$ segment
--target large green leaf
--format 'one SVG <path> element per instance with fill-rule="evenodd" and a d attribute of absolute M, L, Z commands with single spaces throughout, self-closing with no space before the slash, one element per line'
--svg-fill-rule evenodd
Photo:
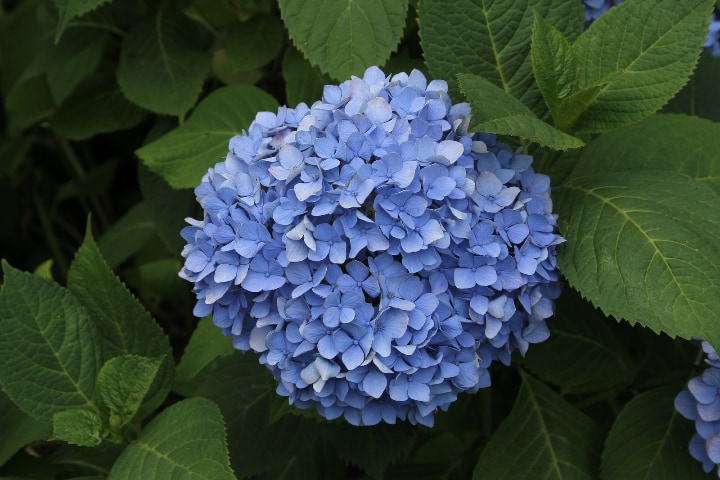
<path fill-rule="evenodd" d="M 65 29 L 74 18 L 79 17 L 95 9 L 111 0 L 53 0 L 58 10 L 58 24 L 55 36 L 55 41 L 58 42 Z"/>
<path fill-rule="evenodd" d="M 408 7 L 408 0 L 365 0 L 361 2 L 350 0 L 309 0 L 303 1 L 279 0 L 282 18 L 295 45 L 309 60 L 311 64 L 319 66 L 321 70 L 337 80 L 342 81 L 349 79 L 351 75 L 361 76 L 368 67 L 385 63 L 400 42 Z"/>
<path fill-rule="evenodd" d="M 653 114 L 672 98 L 687 82 L 697 61 L 705 38 L 714 0 L 698 0 L 690 2 L 679 2 L 675 0 L 658 0 L 654 1 L 629 1 L 611 9 L 596 21 L 581 35 L 573 46 L 578 60 L 578 79 L 582 88 L 605 83 L 594 101 L 579 118 L 575 125 L 578 130 L 590 132 L 605 132 L 635 123 Z"/>
<path fill-rule="evenodd" d="M 103 347 L 106 353 L 105 359 L 130 354 L 153 358 L 158 357 L 165 357 L 154 384 L 147 396 L 147 402 L 142 411 L 143 414 L 151 413 L 165 398 L 171 385 L 174 367 L 168 340 L 161 328 L 144 308 L 112 272 L 105 262 L 88 228 L 87 234 L 70 267 L 68 274 L 68 287 L 77 297 L 90 314 L 101 335 Z"/>
<path fill-rule="evenodd" d="M 311 105 L 316 101 L 320 100 L 322 95 L 324 86 L 332 83 L 331 79 L 326 75 L 322 74 L 318 68 L 311 66 L 298 50 L 294 48 L 288 48 L 283 57 L 282 70 L 285 81 L 285 88 L 287 103 L 289 106 L 293 107 L 301 102 Z"/>
<path fill-rule="evenodd" d="M 332 425 L 328 428 L 328 438 L 341 457 L 364 470 L 373 478 L 382 478 L 386 467 L 412 446 L 416 431 L 406 424 L 394 425 L 383 424 L 359 429 L 347 423 L 343 423 Z"/>
<path fill-rule="evenodd" d="M 156 233 L 156 229 L 152 221 L 148 206 L 143 202 L 138 202 L 119 219 L 119 220 L 106 230 L 98 240 L 98 246 L 109 267 L 114 268 L 119 264 L 129 258 L 147 243 Z"/>
<path fill-rule="evenodd" d="M 460 87 L 470 102 L 473 113 L 471 120 L 470 129 L 474 131 L 482 131 L 515 136 L 557 150 L 564 150 L 582 147 L 584 142 L 557 129 L 536 117 L 532 111 L 518 100 L 489 81 L 479 76 L 468 74 L 459 74 Z"/>
<path fill-rule="evenodd" d="M 683 418 L 674 410 L 673 401 L 679 390 L 675 387 L 663 387 L 643 393 L 632 399 L 618 415 L 606 440 L 602 458 L 600 477 L 604 480 L 691 480 L 709 478 L 702 470 L 701 463 L 691 457 L 688 451 L 688 444 L 693 431 L 692 423 Z"/>
<path fill-rule="evenodd" d="M 226 42 L 226 51 L 227 59 L 234 70 L 247 71 L 262 67 L 276 57 L 283 46 L 284 34 L 284 28 L 282 22 L 274 15 L 257 15 L 246 21 L 237 25 L 229 35 Z"/>
<path fill-rule="evenodd" d="M 601 431 L 590 418 L 580 412 L 546 386 L 528 375 L 524 375 L 521 388 L 512 411 L 492 437 L 483 450 L 474 472 L 473 479 L 578 479 L 596 479 L 596 469 L 600 459 Z"/>
<path fill-rule="evenodd" d="M 534 21 L 532 31 L 531 54 L 531 61 L 535 80 L 551 112 L 556 123 L 558 122 L 557 113 L 562 100 L 570 95 L 575 88 L 577 66 L 571 46 L 567 39 L 550 23 L 545 20 L 534 11 Z"/>
<path fill-rule="evenodd" d="M 219 356 L 210 363 L 188 384 L 183 384 L 180 394 L 206 397 L 219 405 L 228 426 L 228 436 L 233 439 L 229 444 L 232 465 L 239 478 L 281 470 L 292 458 L 312 450 L 322 425 L 296 415 L 285 415 L 273 423 L 270 422 L 272 401 L 277 397 L 268 372 L 259 362 L 256 354 L 236 351 L 231 355 Z M 230 339 L 225 338 L 224 341 L 229 343 Z"/>
<path fill-rule="evenodd" d="M 118 84 L 128 99 L 140 106 L 156 113 L 183 116 L 198 100 L 209 65 L 209 56 L 193 40 L 194 24 L 179 14 L 167 13 L 160 9 L 156 15 L 134 22 L 123 40 L 117 74 Z"/>
<path fill-rule="evenodd" d="M 77 90 L 64 101 L 50 119 L 50 124 L 54 131 L 66 138 L 77 141 L 87 139 L 97 134 L 123 130 L 137 125 L 145 117 L 146 112 L 128 101 L 121 92 L 113 78 L 92 78 L 78 86 Z"/>
<path fill-rule="evenodd" d="M 129 445 L 114 464 L 109 476 L 109 480 L 126 480 L 172 478 L 184 479 L 231 480 L 236 479 L 229 465 L 228 452 L 225 439 L 225 428 L 222 415 L 217 406 L 207 399 L 195 398 L 182 401 L 164 410 L 145 427 L 137 440 Z"/>
<path fill-rule="evenodd" d="M 256 87 L 236 85 L 221 88 L 215 91 L 201 102 L 187 121 L 174 130 L 155 141 L 141 148 L 136 152 L 149 168 L 160 175 L 174 188 L 191 188 L 197 186 L 209 167 L 225 158 L 228 151 L 228 143 L 233 136 L 241 133 L 254 119 L 258 111 L 276 111 L 277 103 L 271 96 Z"/>
<path fill-rule="evenodd" d="M 74 407 L 97 410 L 94 398 L 95 378 L 100 368 L 103 352 L 96 327 L 90 320 L 87 312 L 71 292 L 51 281 L 17 270 L 3 261 L 4 283 L 0 292 L 0 382 L 4 391 L 25 413 L 42 422 L 49 423 L 53 414 Z"/>
<path fill-rule="evenodd" d="M 720 84 L 717 80 L 720 76 L 720 61 L 705 49 L 701 57 L 697 67 L 688 83 L 666 106 L 662 111 L 670 113 L 685 113 L 689 115 L 694 115 L 714 121 L 720 122 Z"/>
<path fill-rule="evenodd" d="M 421 40 L 426 62 L 432 75 L 450 82 L 451 87 L 455 87 L 454 79 L 458 73 L 470 73 L 482 76 L 520 100 L 540 117 L 544 118 L 547 108 L 537 86 L 534 82 L 530 54 L 530 40 L 533 22 L 533 11 L 552 24 L 571 42 L 581 34 L 583 23 L 583 7 L 581 2 L 562 0 L 460 0 L 454 1 L 420 0 L 418 9 Z M 451 92 L 458 92 L 451 88 Z"/>
<path fill-rule="evenodd" d="M 702 182 L 720 194 L 720 144 L 717 140 L 720 136 L 720 124 L 695 117 L 680 115 L 655 115 L 637 125 L 603 135 L 591 143 L 584 149 L 572 172 L 572 176 L 586 176 L 629 169 L 641 169 L 664 170 L 683 174 Z"/>
<path fill-rule="evenodd" d="M 559 248 L 559 264 L 569 283 L 606 314 L 650 327 L 654 331 L 687 338 L 700 336 L 720 346 L 720 333 L 716 320 L 720 305 L 720 197 L 707 186 L 686 176 L 664 171 L 629 170 L 622 172 L 570 178 L 555 190 L 555 202 L 560 218 L 560 228 L 567 242 Z"/>
<path fill-rule="evenodd" d="M 556 303 L 557 311 L 554 317 L 548 320 L 551 335 L 547 341 L 532 346 L 521 363 L 542 378 L 558 386 L 563 393 L 581 393 L 605 391 L 628 383 L 632 380 L 633 370 L 632 360 L 625 348 L 619 341 L 611 327 L 614 322 L 606 318 L 587 302 L 582 300 L 579 294 L 567 287 Z M 577 369 L 578 365 L 582 365 L 583 369 Z"/>
<path fill-rule="evenodd" d="M 221 329 L 214 325 L 211 317 L 207 317 L 200 320 L 191 338 L 177 367 L 175 378 L 176 390 L 179 385 L 182 392 L 182 385 L 192 381 L 202 370 L 205 367 L 212 363 L 216 358 L 226 356 L 231 354 L 236 351 L 229 340 L 223 336 Z"/>
<path fill-rule="evenodd" d="M 40 422 L 27 415 L 18 408 L 7 396 L 1 389 L 0 392 L 0 432 L 2 432 L 2 440 L 0 443 L 0 467 L 8 460 L 21 448 L 33 441 L 49 437 L 50 431 L 47 423 Z"/>

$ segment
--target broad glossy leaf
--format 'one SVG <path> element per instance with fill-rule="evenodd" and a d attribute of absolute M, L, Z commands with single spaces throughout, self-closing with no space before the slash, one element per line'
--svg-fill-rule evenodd
<path fill-rule="evenodd" d="M 95 378 L 100 368 L 103 353 L 97 330 L 81 303 L 70 291 L 51 281 L 17 270 L 3 261 L 4 282 L 0 296 L 0 382 L 5 393 L 26 413 L 41 422 L 49 423 L 53 414 L 73 407 L 96 409 L 94 398 Z"/>
<path fill-rule="evenodd" d="M 185 384 L 195 378 L 200 371 L 218 357 L 223 357 L 231 354 L 236 351 L 229 340 L 222 335 L 221 329 L 214 325 L 211 318 L 207 317 L 200 320 L 191 338 L 177 367 L 176 371 L 175 380 L 176 386 Z"/>
<path fill-rule="evenodd" d="M 584 149 L 572 172 L 573 176 L 586 176 L 629 169 L 660 170 L 681 173 L 695 179 L 711 188 L 720 194 L 720 144 L 717 140 L 720 136 L 720 124 L 696 117 L 681 115 L 655 115 L 637 125 L 602 135 Z"/>
<path fill-rule="evenodd" d="M 326 75 L 322 74 L 318 68 L 311 65 L 305 60 L 300 52 L 294 48 L 288 48 L 283 57 L 282 70 L 285 81 L 285 89 L 288 106 L 293 107 L 301 102 L 305 102 L 308 106 L 321 99 L 324 85 L 333 83 L 331 79 Z"/>
<path fill-rule="evenodd" d="M 351 75 L 361 76 L 369 66 L 384 64 L 401 40 L 408 7 L 408 0 L 365 0 L 361 2 L 350 0 L 308 0 L 300 2 L 291 0 L 279 0 L 282 18 L 290 36 L 296 46 L 312 64 L 319 66 L 320 70 L 337 80 L 342 81 L 349 79 Z"/>
<path fill-rule="evenodd" d="M 165 358 L 141 413 L 146 414 L 155 409 L 165 398 L 172 382 L 173 368 L 169 343 L 163 331 L 150 315 L 106 264 L 88 228 L 84 242 L 78 251 L 70 267 L 68 274 L 68 287 L 77 297 L 90 314 L 101 335 L 103 347 L 106 353 L 105 360 L 115 357 L 130 354 L 153 358 L 161 356 Z"/>
<path fill-rule="evenodd" d="M 629 1 L 608 10 L 581 35 L 573 46 L 578 60 L 578 78 L 581 88 L 605 84 L 594 101 L 573 126 L 582 132 L 605 132 L 636 123 L 656 112 L 682 88 L 688 80 L 696 63 L 705 39 L 714 0 L 698 0 L 691 2 L 679 2 L 675 0 L 658 0 L 654 1 Z"/>
<path fill-rule="evenodd" d="M 557 129 L 536 117 L 533 112 L 519 101 L 489 81 L 479 76 L 467 74 L 459 74 L 459 80 L 461 89 L 470 102 L 473 114 L 471 120 L 470 129 L 474 131 L 485 131 L 501 134 L 515 136 L 557 150 L 564 150 L 581 147 L 585 144 L 579 139 Z"/>
<path fill-rule="evenodd" d="M 240 478 L 274 471 L 293 457 L 304 453 L 308 448 L 312 448 L 322 430 L 322 425 L 296 415 L 286 415 L 273 423 L 269 423 L 271 402 L 269 398 L 276 396 L 270 374 L 259 362 L 256 354 L 236 351 L 231 355 L 218 357 L 205 367 L 194 379 L 191 385 L 184 385 L 181 393 L 209 398 L 218 404 L 228 425 L 228 437 L 233 439 L 229 446 L 233 469 Z"/>
<path fill-rule="evenodd" d="M 133 355 L 124 355 L 110 359 L 104 364 L 98 375 L 96 387 L 98 399 L 108 410 L 110 414 L 110 423 L 113 428 L 119 428 L 132 420 L 138 411 L 156 376 L 163 361 L 163 357 L 150 358 Z"/>
<path fill-rule="evenodd" d="M 716 314 L 720 309 L 720 197 L 708 187 L 689 177 L 664 171 L 629 170 L 622 172 L 570 178 L 556 188 L 554 197 L 561 231 L 568 242 L 559 247 L 559 264 L 569 283 L 606 314 L 646 326 L 657 332 L 688 338 L 698 336 L 720 346 L 720 331 L 717 327 Z"/>
<path fill-rule="evenodd" d="M 484 447 L 474 472 L 473 480 L 485 479 L 594 479 L 600 458 L 601 432 L 595 423 L 542 383 L 527 375 L 523 375 L 523 381 L 512 411 Z"/>
<path fill-rule="evenodd" d="M 156 113 L 183 116 L 198 100 L 209 65 L 209 55 L 193 42 L 195 25 L 183 16 L 159 10 L 156 14 L 133 23 L 123 40 L 117 74 L 118 83 L 122 91 L 129 100 L 138 105 Z"/>
<path fill-rule="evenodd" d="M 277 111 L 277 103 L 271 96 L 256 87 L 236 85 L 221 88 L 213 92 L 199 104 L 187 121 L 174 130 L 155 141 L 137 150 L 138 155 L 151 170 L 159 174 L 174 188 L 192 188 L 198 185 L 209 167 L 224 159 L 228 151 L 228 143 L 233 136 L 239 134 L 250 125 L 259 111 Z"/>
<path fill-rule="evenodd" d="M 581 393 L 606 391 L 628 383 L 632 380 L 634 364 L 631 358 L 611 327 L 615 322 L 606 318 L 588 302 L 584 301 L 577 292 L 567 287 L 556 303 L 557 313 L 547 321 L 551 334 L 547 341 L 531 346 L 522 362 L 523 365 L 545 380 L 557 385 L 563 393 Z"/>
<path fill-rule="evenodd" d="M 282 22 L 274 15 L 260 15 L 252 17 L 246 21 L 236 25 L 234 29 L 229 35 L 226 42 L 226 51 L 227 59 L 234 70 L 246 71 L 251 70 L 264 66 L 276 57 L 283 46 L 284 34 L 284 28 Z"/>
<path fill-rule="evenodd" d="M 689 82 L 664 108 L 662 112 L 671 113 L 684 113 L 690 115 L 696 115 L 720 123 L 720 85 L 717 80 L 720 76 L 720 63 L 717 58 L 712 56 L 710 52 L 706 50 L 701 55 L 700 60 Z"/>
<path fill-rule="evenodd" d="M 13 456 L 20 449 L 31 442 L 49 437 L 50 431 L 47 422 L 39 422 L 23 412 L 12 402 L 2 390 L 0 390 L 0 430 L 2 432 L 2 442 L 0 442 L 0 467 Z"/>
<path fill-rule="evenodd" d="M 55 36 L 55 41 L 58 42 L 64 31 L 72 20 L 94 10 L 103 4 L 112 0 L 53 0 L 58 10 L 58 24 Z"/>
<path fill-rule="evenodd" d="M 532 31 L 531 59 L 535 80 L 552 114 L 556 124 L 561 123 L 562 118 L 558 118 L 558 109 L 563 99 L 571 95 L 576 87 L 576 63 L 571 45 L 565 37 L 552 24 L 545 20 L 534 11 L 534 19 Z"/>
<path fill-rule="evenodd" d="M 688 451 L 688 445 L 694 429 L 692 422 L 688 421 L 675 411 L 673 404 L 674 398 L 680 390 L 676 387 L 664 387 L 645 392 L 637 396 L 627 403 L 616 419 L 605 442 L 600 473 L 602 480 L 681 480 L 705 479 L 709 476 L 702 471 L 701 463 L 691 457 Z"/>
<path fill-rule="evenodd" d="M 583 30 L 583 7 L 581 2 L 562 0 L 460 0 L 454 1 L 420 0 L 418 9 L 421 40 L 426 62 L 432 75 L 450 82 L 452 93 L 457 93 L 455 80 L 457 73 L 469 73 L 482 76 L 520 100 L 538 116 L 544 119 L 547 109 L 539 90 L 534 82 L 530 54 L 530 40 L 533 22 L 533 11 L 553 25 L 572 43 Z"/>
<path fill-rule="evenodd" d="M 412 446 L 416 431 L 405 423 L 394 425 L 383 424 L 359 429 L 343 421 L 343 423 L 330 425 L 328 431 L 328 437 L 331 443 L 342 458 L 361 468 L 373 478 L 382 478 L 384 470 L 404 452 Z"/>
<path fill-rule="evenodd" d="M 178 190 L 174 189 L 160 176 L 152 172 L 140 162 L 138 168 L 138 178 L 145 205 L 158 234 L 167 247 L 176 257 L 180 258 L 179 254 L 186 242 L 180 237 L 180 231 L 188 224 L 183 220 L 188 217 L 195 216 L 199 208 L 193 192 L 189 189 Z"/>
<path fill-rule="evenodd" d="M 97 241 L 98 246 L 109 267 L 113 268 L 130 257 L 146 244 L 156 233 L 155 227 L 150 217 L 149 209 L 144 202 L 138 202 L 115 223 L 107 229 Z"/>
<path fill-rule="evenodd" d="M 87 139 L 101 133 L 107 133 L 126 129 L 137 125 L 146 115 L 145 111 L 128 101 L 115 83 L 114 79 L 108 78 L 93 78 L 78 86 L 77 90 L 64 101 L 50 119 L 50 125 L 59 135 L 69 139 L 78 141 Z"/>
<path fill-rule="evenodd" d="M 194 398 L 181 401 L 167 408 L 151 421 L 142 431 L 137 440 L 129 445 L 114 464 L 109 476 L 109 480 L 136 480 L 142 478 L 178 478 L 216 480 L 234 480 L 235 478 L 229 464 L 228 453 L 225 437 L 225 427 L 222 414 L 214 402 L 201 398 Z"/>

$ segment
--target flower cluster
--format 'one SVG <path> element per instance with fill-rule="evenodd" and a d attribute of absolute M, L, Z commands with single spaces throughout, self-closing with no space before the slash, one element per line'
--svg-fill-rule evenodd
<path fill-rule="evenodd" d="M 320 102 L 258 114 L 246 133 L 231 139 L 227 159 L 211 168 L 194 192 L 205 213 L 202 221 L 190 219 L 181 236 L 188 242 L 181 277 L 194 283 L 197 317 L 209 315 L 240 350 L 256 352 L 278 381 L 277 392 L 302 409 L 313 406 L 328 420 L 342 416 L 353 425 L 369 425 L 403 419 L 431 426 L 436 409 L 446 409 L 461 391 L 473 392 L 491 383 L 487 368 L 495 360 L 508 364 L 514 349 L 524 354 L 529 344 L 544 341 L 549 334 L 545 321 L 552 314 L 559 291 L 555 249 L 560 241 L 550 198 L 550 178 L 532 170 L 532 157 L 513 150 L 490 134 L 466 134 L 470 113 L 468 104 L 451 104 L 445 81 L 427 81 L 419 71 L 387 77 L 378 67 L 370 67 L 362 78 L 354 77 L 338 86 L 326 86 Z"/>
<path fill-rule="evenodd" d="M 581 0 L 585 8 L 585 13 L 586 25 L 588 25 L 605 13 L 611 7 L 624 2 L 624 0 Z"/>
<path fill-rule="evenodd" d="M 703 340 L 702 347 L 707 356 L 706 363 L 710 366 L 701 375 L 690 380 L 688 388 L 679 393 L 675 400 L 675 409 L 686 418 L 695 422 L 696 432 L 691 439 L 689 449 L 692 456 L 702 463 L 704 471 L 708 473 L 720 464 L 720 359 L 711 345 Z M 720 478 L 720 469 L 717 474 Z"/>
<path fill-rule="evenodd" d="M 710 50 L 711 54 L 716 57 L 720 57 L 720 10 L 716 9 L 713 14 L 713 15 L 708 32 L 706 41 L 704 45 L 706 49 Z"/>

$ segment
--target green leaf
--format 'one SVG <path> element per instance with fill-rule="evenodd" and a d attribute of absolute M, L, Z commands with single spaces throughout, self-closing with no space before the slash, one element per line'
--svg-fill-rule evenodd
<path fill-rule="evenodd" d="M 328 438 L 341 457 L 361 468 L 373 478 L 382 478 L 384 470 L 412 446 L 416 430 L 406 424 L 394 425 L 382 424 L 370 427 L 358 428 L 344 422 L 331 425 L 328 430 Z"/>
<path fill-rule="evenodd" d="M 176 369 L 175 382 L 176 388 L 181 385 L 186 384 L 196 377 L 204 367 L 208 366 L 212 361 L 219 357 L 230 355 L 235 352 L 231 342 L 223 335 L 221 329 L 214 325 L 210 316 L 200 320 L 192 336 Z M 182 392 L 182 387 L 178 391 Z"/>
<path fill-rule="evenodd" d="M 229 35 L 226 42 L 226 56 L 233 69 L 243 71 L 252 70 L 264 66 L 276 57 L 282 48 L 284 39 L 284 28 L 282 23 L 275 15 L 259 15 L 239 24 Z"/>
<path fill-rule="evenodd" d="M 60 440 L 75 445 L 87 447 L 94 447 L 100 445 L 108 435 L 107 429 L 102 419 L 96 411 L 89 410 L 82 408 L 74 408 L 55 413 L 53 416 L 53 432 L 50 440 Z"/>
<path fill-rule="evenodd" d="M 538 118 L 521 102 L 487 80 L 478 76 L 467 74 L 459 74 L 461 89 L 470 102 L 473 114 L 471 120 L 470 129 L 474 131 L 482 131 L 515 136 L 557 150 L 564 150 L 581 147 L 585 144 L 579 139 L 558 130 Z"/>
<path fill-rule="evenodd" d="M 663 111 L 669 113 L 684 113 L 690 115 L 696 115 L 720 123 L 720 98 L 717 81 L 720 76 L 720 62 L 706 49 L 701 55 L 700 60 L 689 82 L 666 106 Z"/>
<path fill-rule="evenodd" d="M 107 133 L 126 129 L 137 125 L 146 116 L 146 112 L 128 101 L 115 83 L 114 79 L 108 78 L 92 78 L 77 87 L 76 91 L 62 103 L 50 120 L 50 125 L 56 133 L 68 139 L 78 141 L 87 139 L 101 133 Z"/>
<path fill-rule="evenodd" d="M 0 384 L 7 395 L 26 413 L 41 422 L 50 422 L 53 414 L 73 407 L 97 409 L 93 399 L 96 375 L 100 368 L 103 351 L 95 326 L 88 317 L 88 313 L 70 291 L 51 281 L 17 270 L 3 261 L 4 282 L 0 295 Z"/>
<path fill-rule="evenodd" d="M 600 91 L 596 99 L 580 117 L 574 127 L 580 131 L 593 132 L 605 132 L 636 123 L 656 112 L 676 94 L 687 82 L 696 63 L 706 36 L 708 24 L 714 0 L 699 0 L 692 2 L 678 2 L 674 0 L 658 0 L 653 2 L 634 1 L 621 4 L 605 13 L 584 32 L 573 45 L 578 63 L 578 77 L 581 87 L 590 87 L 599 84 L 606 84 Z"/>
<path fill-rule="evenodd" d="M 111 359 L 104 364 L 99 373 L 96 383 L 97 395 L 102 405 L 110 411 L 110 424 L 113 429 L 118 429 L 131 421 L 137 413 L 156 376 L 163 361 L 164 357 L 150 358 L 133 355 L 124 355 Z"/>
<path fill-rule="evenodd" d="M 259 364 L 257 355 L 235 351 L 232 355 L 218 356 L 193 379 L 193 387 L 184 384 L 182 394 L 208 398 L 218 404 L 228 425 L 228 437 L 234 439 L 229 444 L 232 465 L 235 472 L 241 478 L 277 470 L 293 457 L 312 449 L 322 428 L 313 421 L 296 415 L 286 415 L 273 423 L 269 422 L 271 401 L 276 395 L 274 382 L 265 367 Z M 230 343 L 229 338 L 224 338 L 225 342 Z"/>
<path fill-rule="evenodd" d="M 229 139 L 247 129 L 259 111 L 276 111 L 277 103 L 271 96 L 256 87 L 236 85 L 217 89 L 200 103 L 187 121 L 174 130 L 157 140 L 137 150 L 137 154 L 151 170 L 160 175 L 174 188 L 193 188 L 199 184 L 207 169 L 227 156 Z"/>
<path fill-rule="evenodd" d="M 118 84 L 127 98 L 134 103 L 156 113 L 182 116 L 194 106 L 200 94 L 205 77 L 209 67 L 209 56 L 193 40 L 194 24 L 183 16 L 159 10 L 154 17 L 148 17 L 133 23 L 123 41 L 117 73 Z"/>
<path fill-rule="evenodd" d="M 594 479 L 599 461 L 601 431 L 591 419 L 580 412 L 542 383 L 527 375 L 523 375 L 523 382 L 513 409 L 483 449 L 474 472 L 473 479 L 559 479 Z"/>
<path fill-rule="evenodd" d="M 148 357 L 165 357 L 155 382 L 147 397 L 148 399 L 141 413 L 146 414 L 155 409 L 165 398 L 172 382 L 173 368 L 169 343 L 163 331 L 144 308 L 107 266 L 88 228 L 85 238 L 70 267 L 68 274 L 68 287 L 77 297 L 90 314 L 101 335 L 103 347 L 106 352 L 105 359 L 130 354 Z"/>
<path fill-rule="evenodd" d="M 158 175 L 152 172 L 143 164 L 138 163 L 138 178 L 145 205 L 147 206 L 148 213 L 161 239 L 167 247 L 169 251 L 178 256 L 180 252 L 186 243 L 180 235 L 180 231 L 187 225 L 184 219 L 196 215 L 199 208 L 192 190 L 188 189 L 176 190 L 172 188 Z"/>
<path fill-rule="evenodd" d="M 229 465 L 228 453 L 225 438 L 225 428 L 222 415 L 217 406 L 210 401 L 202 398 L 194 398 L 181 401 L 164 410 L 145 427 L 137 440 L 129 445 L 114 464 L 109 476 L 109 480 L 134 480 L 142 478 L 177 478 L 219 480 L 234 480 L 235 478 Z"/>
<path fill-rule="evenodd" d="M 431 74 L 450 83 L 452 96 L 457 92 L 456 85 L 453 81 L 458 73 L 468 73 L 482 76 L 506 92 L 519 99 L 539 117 L 544 118 L 547 109 L 539 90 L 533 79 L 529 40 L 533 22 L 533 11 L 553 25 L 571 42 L 583 31 L 583 6 L 581 2 L 562 0 L 459 0 L 448 2 L 429 0 L 420 0 L 418 9 L 421 41 L 426 62 Z"/>
<path fill-rule="evenodd" d="M 701 469 L 701 463 L 691 457 L 688 451 L 688 445 L 694 429 L 692 424 L 674 410 L 673 401 L 680 389 L 676 387 L 664 387 L 642 393 L 627 403 L 616 419 L 605 442 L 600 475 L 603 480 L 674 480 L 681 479 L 688 480 L 709 478 Z"/>
<path fill-rule="evenodd" d="M 720 145 L 717 141 L 720 136 L 720 124 L 695 117 L 680 115 L 655 115 L 637 125 L 602 135 L 584 149 L 572 172 L 572 176 L 585 176 L 631 169 L 646 170 L 650 169 L 681 173 L 695 179 L 711 188 L 720 195 Z"/>
<path fill-rule="evenodd" d="M 685 338 L 700 336 L 715 345 L 720 345 L 720 331 L 716 327 L 716 312 L 720 311 L 720 212 L 718 205 L 720 198 L 710 188 L 686 176 L 663 171 L 644 171 L 639 170 L 582 177 L 572 177 L 555 190 L 555 199 L 560 221 L 560 229 L 567 240 L 559 249 L 559 264 L 569 283 L 606 314 L 646 326 L 655 331 Z"/>
<path fill-rule="evenodd" d="M 109 267 L 113 268 L 129 258 L 146 244 L 156 233 L 156 229 L 150 218 L 149 210 L 145 202 L 138 202 L 115 223 L 108 228 L 98 240 L 98 246 Z"/>
<path fill-rule="evenodd" d="M 341 0 L 329 2 L 325 0 L 309 0 L 301 2 L 289 0 L 280 0 L 279 4 L 282 18 L 295 45 L 313 65 L 318 65 L 321 71 L 340 81 L 350 79 L 351 75 L 361 76 L 368 67 L 385 63 L 400 42 L 408 8 L 408 0 L 367 0 L 360 2 L 349 0 Z"/>
<path fill-rule="evenodd" d="M 531 46 L 531 61 L 536 82 L 552 114 L 556 124 L 562 124 L 562 119 L 558 117 L 558 110 L 562 100 L 574 92 L 576 85 L 576 63 L 571 45 L 563 35 L 556 28 L 533 11 L 534 17 Z"/>
<path fill-rule="evenodd" d="M 39 422 L 23 412 L 0 389 L 0 430 L 2 433 L 2 442 L 0 442 L 0 467 L 4 464 L 21 448 L 33 441 L 43 439 L 48 437 L 50 433 L 47 423 Z"/>
<path fill-rule="evenodd" d="M 58 10 L 59 16 L 57 30 L 55 36 L 55 42 L 57 43 L 60 39 L 64 31 L 73 19 L 92 11 L 103 4 L 112 0 L 53 0 Z"/>
<path fill-rule="evenodd" d="M 567 288 L 556 302 L 556 315 L 547 321 L 551 334 L 547 341 L 538 344 L 529 349 L 521 364 L 542 378 L 560 387 L 562 393 L 583 393 L 607 391 L 629 383 L 634 372 L 632 360 L 625 348 L 619 341 L 610 325 L 615 322 L 606 318 L 587 302 L 583 301 L 578 293 Z M 577 365 L 582 365 L 583 369 L 578 369 Z"/>
<path fill-rule="evenodd" d="M 297 49 L 290 47 L 286 51 L 283 57 L 282 70 L 283 77 L 285 80 L 285 91 L 288 105 L 294 106 L 302 102 L 310 105 L 321 98 L 324 86 L 332 83 L 331 79 L 326 75 L 322 74 L 318 68 L 311 66 Z"/>

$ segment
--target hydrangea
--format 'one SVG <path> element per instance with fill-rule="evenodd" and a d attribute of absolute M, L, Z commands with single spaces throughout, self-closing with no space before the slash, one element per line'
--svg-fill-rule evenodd
<path fill-rule="evenodd" d="M 491 134 L 466 132 L 471 111 L 466 103 L 452 105 L 444 80 L 428 81 L 419 71 L 388 76 L 373 66 L 360 78 L 325 87 L 321 101 L 257 114 L 248 131 L 230 140 L 227 158 L 210 169 L 194 192 L 205 213 L 202 220 L 189 219 L 181 235 L 188 242 L 182 253 L 185 261 L 180 277 L 194 283 L 197 317 L 210 316 L 240 351 L 253 350 L 278 381 L 277 392 L 299 408 L 315 407 L 327 419 L 342 417 L 356 426 L 403 420 L 432 426 L 435 411 L 446 410 L 460 392 L 474 392 L 491 384 L 488 369 L 493 360 L 508 364 L 513 350 L 524 354 L 530 344 L 544 341 L 549 335 L 545 320 L 552 315 L 560 290 L 555 248 L 561 241 L 552 210 L 549 178 L 532 170 L 532 157 L 501 143 Z"/>
<path fill-rule="evenodd" d="M 687 389 L 679 393 L 675 399 L 675 409 L 686 418 L 695 422 L 696 432 L 691 439 L 689 446 L 690 454 L 702 464 L 704 470 L 707 474 L 720 464 L 720 361 L 716 352 L 708 342 L 702 341 L 702 347 L 707 356 L 706 362 L 709 366 L 701 375 L 690 380 Z M 720 469 L 717 474 L 720 478 Z"/>
<path fill-rule="evenodd" d="M 706 49 L 710 50 L 711 54 L 716 57 L 720 57 L 720 11 L 716 9 L 714 12 L 707 35 L 707 39 L 704 45 Z"/>
<path fill-rule="evenodd" d="M 624 2 L 624 0 L 581 0 L 585 8 L 585 14 L 586 24 L 590 24 L 604 13 L 611 7 Z"/>

